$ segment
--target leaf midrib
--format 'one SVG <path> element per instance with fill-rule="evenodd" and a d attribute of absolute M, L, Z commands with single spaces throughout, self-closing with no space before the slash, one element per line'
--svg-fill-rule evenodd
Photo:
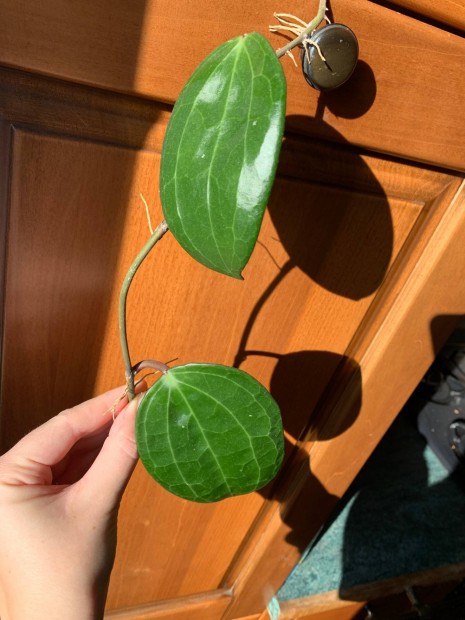
<path fill-rule="evenodd" d="M 234 494 L 224 475 L 223 471 L 213 450 L 212 449 L 210 444 L 203 431 L 202 427 L 199 422 L 190 404 L 184 395 L 182 390 L 177 390 L 186 404 L 196 422 L 200 432 L 213 457 L 218 469 L 231 496 Z M 200 495 L 196 494 L 198 497 L 202 497 Z M 191 486 L 189 485 L 193 492 L 194 492 Z"/>
<path fill-rule="evenodd" d="M 210 258 L 206 256 L 203 252 L 193 241 L 186 231 L 183 223 L 183 219 L 179 211 L 178 201 L 177 197 L 178 193 L 177 180 L 177 166 L 176 164 L 173 176 L 174 182 L 176 210 L 178 215 L 179 223 L 185 236 L 200 255 L 202 255 L 207 262 L 210 262 Z M 178 145 L 178 149 L 176 155 L 176 161 L 179 161 L 179 156 L 189 120 L 195 108 L 202 89 L 200 89 L 191 105 L 191 110 L 186 118 L 184 126 Z M 210 225 L 219 257 L 228 271 L 228 267 L 219 249 L 218 243 L 213 231 L 213 228 L 211 219 L 210 206 L 208 206 Z M 228 57 L 237 49 L 238 45 L 242 44 L 242 38 L 238 38 L 238 41 L 224 57 L 221 61 L 221 64 L 225 62 Z M 237 58 L 241 55 L 239 53 L 236 58 L 231 76 L 228 92 L 228 97 L 231 87 L 232 79 L 237 62 Z M 210 75 L 210 77 L 218 70 L 218 66 Z M 228 106 L 226 100 L 225 110 Z M 208 186 L 210 182 L 210 174 L 209 175 Z M 210 173 L 211 165 L 210 163 L 209 172 Z"/>

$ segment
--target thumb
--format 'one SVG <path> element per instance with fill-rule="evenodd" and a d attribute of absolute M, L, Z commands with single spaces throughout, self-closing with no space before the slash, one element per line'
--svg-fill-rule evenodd
<path fill-rule="evenodd" d="M 76 485 L 79 489 L 79 498 L 102 513 L 112 512 L 117 507 L 138 459 L 138 455 L 135 437 L 135 418 L 143 394 L 138 394 L 118 416 L 113 424 L 100 452 L 91 467 Z"/>

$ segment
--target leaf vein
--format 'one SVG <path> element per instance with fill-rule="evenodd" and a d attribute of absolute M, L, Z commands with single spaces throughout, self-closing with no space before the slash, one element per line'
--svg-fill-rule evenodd
<path fill-rule="evenodd" d="M 169 446 L 170 452 L 172 456 L 173 462 L 177 469 L 183 482 L 187 485 L 196 496 L 197 494 L 193 490 L 189 482 L 185 478 L 181 469 L 177 461 L 172 447 L 169 426 L 169 418 L 170 420 L 169 411 L 169 405 L 171 398 L 171 389 L 168 385 L 168 396 L 166 410 L 166 426 L 167 442 Z"/>
<path fill-rule="evenodd" d="M 211 395 L 205 392 L 199 388 L 189 383 L 182 381 L 178 379 L 178 383 L 185 385 L 191 389 L 196 391 L 204 395 L 208 399 L 214 402 L 223 410 L 233 418 L 237 424 L 243 431 L 246 437 L 250 447 L 252 455 L 252 458 L 257 465 L 258 473 L 256 482 L 260 481 L 260 475 L 261 469 L 260 464 L 256 458 L 254 448 L 248 432 L 246 428 L 232 411 L 226 407 L 226 405 Z M 256 403 L 261 406 L 252 394 L 252 393 L 247 390 L 243 390 L 251 395 Z M 234 384 L 243 389 L 242 386 L 232 381 Z M 261 408 L 265 411 L 263 407 Z"/>
<path fill-rule="evenodd" d="M 179 390 L 180 395 L 185 402 L 192 414 L 194 419 L 196 422 L 200 432 L 206 444 L 209 448 L 213 458 L 216 463 L 218 470 L 221 475 L 228 490 L 231 495 L 235 495 L 234 494 L 224 475 L 223 471 L 219 462 L 214 452 L 211 447 L 209 442 L 204 433 L 201 425 L 198 420 L 196 415 L 189 402 L 186 398 L 182 391 L 183 390 Z"/>
<path fill-rule="evenodd" d="M 247 57 L 249 63 L 251 76 L 251 87 L 249 97 L 249 104 L 248 109 L 246 129 L 244 138 L 243 143 L 243 159 L 245 163 L 246 157 L 247 145 L 247 141 L 249 130 L 253 97 L 254 88 L 255 84 L 255 78 L 253 70 L 253 66 L 251 58 L 249 53 L 247 47 L 245 47 L 245 53 Z M 232 225 L 233 245 L 232 257 L 232 261 L 234 261 L 234 257 L 238 254 L 236 252 L 237 238 L 235 229 L 238 210 L 236 203 L 236 208 L 234 214 Z M 237 204 L 237 197 L 236 202 Z"/>
<path fill-rule="evenodd" d="M 178 217 L 178 223 L 182 229 L 185 236 L 200 255 L 209 262 L 209 258 L 204 253 L 193 241 L 191 237 L 187 234 L 179 208 L 178 195 L 178 185 L 177 164 L 173 172 L 175 196 L 176 210 Z M 200 88 L 194 99 L 190 111 L 185 120 L 184 125 L 178 144 L 175 160 L 177 163 L 179 160 L 179 156 L 190 118 L 195 111 L 198 100 L 202 91 Z M 210 224 L 212 228 L 213 239 L 217 248 L 218 254 L 224 265 L 227 269 L 227 266 L 221 253 L 220 252 L 214 233 L 211 220 L 210 207 L 208 203 L 208 205 Z M 237 43 L 222 59 L 220 64 L 224 63 L 231 54 L 233 53 L 237 46 Z M 209 180 L 207 183 L 207 192 L 209 187 Z M 210 174 L 211 166 L 210 164 L 209 172 Z M 218 67 L 212 74 L 218 70 Z M 235 62 L 237 62 L 237 57 Z"/>
<path fill-rule="evenodd" d="M 221 251 L 214 230 L 212 217 L 211 196 L 211 182 L 213 162 L 214 162 L 220 140 L 220 132 L 218 132 L 216 138 L 211 157 L 207 177 L 207 207 L 212 234 L 213 239 L 217 248 L 218 254 L 226 269 L 231 269 L 227 264 Z M 219 124 L 221 127 L 229 107 L 229 97 L 234 81 L 238 60 L 240 57 L 240 52 L 238 52 L 234 61 L 229 82 L 228 91 L 226 97 L 224 110 Z"/>

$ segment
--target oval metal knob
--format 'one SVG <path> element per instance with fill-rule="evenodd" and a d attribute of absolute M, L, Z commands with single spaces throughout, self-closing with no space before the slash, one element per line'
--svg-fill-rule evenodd
<path fill-rule="evenodd" d="M 357 63 L 359 50 L 357 38 L 351 29 L 342 24 L 334 23 L 317 30 L 309 37 L 309 41 L 302 50 L 301 55 L 303 72 L 306 80 L 312 87 L 318 90 L 330 90 L 340 86 L 349 79 L 353 72 Z M 324 59 L 320 56 L 319 49 Z"/>

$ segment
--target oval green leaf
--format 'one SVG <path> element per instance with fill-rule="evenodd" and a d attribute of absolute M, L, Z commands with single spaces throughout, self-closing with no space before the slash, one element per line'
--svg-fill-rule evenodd
<path fill-rule="evenodd" d="M 239 278 L 253 250 L 274 179 L 284 128 L 286 84 L 281 65 L 268 41 L 259 33 L 251 33 L 228 41 L 213 51 L 196 69 L 178 98 L 168 125 L 163 145 L 160 174 L 160 195 L 165 218 L 173 234 L 183 248 L 198 261 L 216 271 Z"/>
<path fill-rule="evenodd" d="M 279 408 L 273 398 L 259 382 L 242 370 L 214 364 L 190 364 L 172 368 L 153 385 L 142 400 L 136 419 L 136 439 L 141 460 L 150 475 L 168 491 L 185 499 L 200 502 L 211 502 L 257 490 L 274 478 L 281 465 L 284 451 L 283 430 Z"/>

